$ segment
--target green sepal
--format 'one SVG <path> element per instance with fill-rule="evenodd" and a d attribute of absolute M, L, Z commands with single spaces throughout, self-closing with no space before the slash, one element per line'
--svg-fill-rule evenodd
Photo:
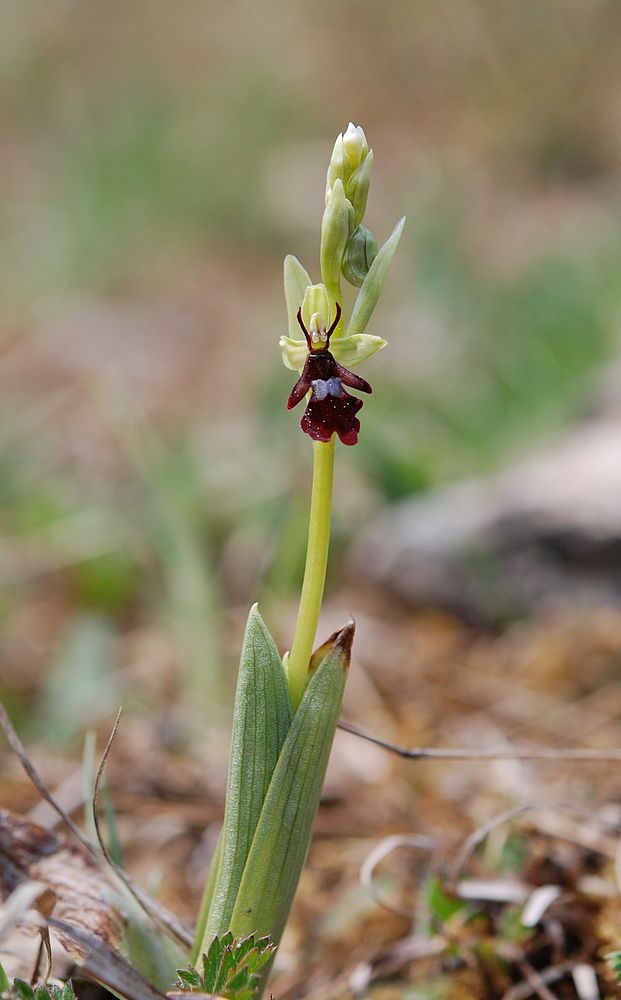
<path fill-rule="evenodd" d="M 295 340 L 303 337 L 297 322 L 297 312 L 303 301 L 307 287 L 312 283 L 310 277 L 301 263 L 294 255 L 289 254 L 284 258 L 284 288 L 288 321 L 289 336 Z"/>
<path fill-rule="evenodd" d="M 291 724 L 292 713 L 287 684 L 280 657 L 273 640 L 255 605 L 249 613 L 242 649 L 234 709 L 232 739 L 222 840 L 222 853 L 200 950 L 205 952 L 213 938 L 228 931 L 240 883 L 264 802 L 280 752 Z"/>
<path fill-rule="evenodd" d="M 295 371 L 300 371 L 304 368 L 305 361 L 308 355 L 308 349 L 305 341 L 296 340 L 282 335 L 278 343 L 280 348 L 284 365 L 289 369 Z"/>
<path fill-rule="evenodd" d="M 337 361 L 347 368 L 351 368 L 367 360 L 386 346 L 387 341 L 380 337 L 368 334 L 353 334 L 335 342 L 332 348 L 332 352 Z"/>
<path fill-rule="evenodd" d="M 397 224 L 390 236 L 378 252 L 359 290 L 347 329 L 347 335 L 359 334 L 364 331 L 369 321 L 384 285 L 392 258 L 397 248 L 405 223 L 405 216 Z"/>
<path fill-rule="evenodd" d="M 269 787 L 244 871 L 230 925 L 234 937 L 244 937 L 252 933 L 269 936 L 273 944 L 278 944 L 286 922 L 309 846 L 312 828 L 319 801 L 329 755 L 341 707 L 355 625 L 351 623 L 338 633 L 334 644 L 313 675 L 294 716 Z"/>

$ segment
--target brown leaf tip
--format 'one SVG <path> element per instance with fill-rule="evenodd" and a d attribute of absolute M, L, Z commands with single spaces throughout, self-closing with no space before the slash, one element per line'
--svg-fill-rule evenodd
<path fill-rule="evenodd" d="M 334 634 L 334 650 L 338 649 L 343 656 L 345 668 L 349 668 L 351 657 L 351 653 L 355 632 L 355 622 L 353 618 L 350 618 L 350 622 Z"/>
<path fill-rule="evenodd" d="M 340 653 L 344 661 L 344 666 L 347 670 L 350 663 L 352 646 L 355 630 L 355 623 L 352 617 L 347 625 L 335 631 L 313 652 L 309 666 L 309 673 L 313 674 L 327 655 L 334 651 Z"/>

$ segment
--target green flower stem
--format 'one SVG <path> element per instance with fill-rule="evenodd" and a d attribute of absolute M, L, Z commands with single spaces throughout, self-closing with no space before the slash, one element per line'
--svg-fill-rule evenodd
<path fill-rule="evenodd" d="M 305 570 L 295 631 L 287 668 L 290 694 L 293 710 L 297 709 L 308 681 L 308 670 L 323 596 L 329 548 L 332 501 L 335 441 L 334 435 L 329 443 L 313 442 L 314 457 L 308 540 Z"/>

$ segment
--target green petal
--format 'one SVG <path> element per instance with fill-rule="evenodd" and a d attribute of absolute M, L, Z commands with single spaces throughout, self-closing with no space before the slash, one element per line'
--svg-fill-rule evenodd
<path fill-rule="evenodd" d="M 397 224 L 389 238 L 380 249 L 358 293 L 347 331 L 347 335 L 361 334 L 365 330 L 382 290 L 392 258 L 397 247 L 405 224 L 405 216 Z"/>
<path fill-rule="evenodd" d="M 386 340 L 377 336 L 366 334 L 354 334 L 334 342 L 332 352 L 337 361 L 347 368 L 351 368 L 367 360 L 386 346 Z"/>
<path fill-rule="evenodd" d="M 296 318 L 297 312 L 303 301 L 307 287 L 311 284 L 311 279 L 300 261 L 293 255 L 286 255 L 284 262 L 284 287 L 287 310 L 290 337 L 295 340 L 303 337 Z"/>
<path fill-rule="evenodd" d="M 282 335 L 278 343 L 282 353 L 282 358 L 283 362 L 288 369 L 295 371 L 300 371 L 303 369 L 308 352 L 307 346 L 305 341 L 294 340 Z"/>

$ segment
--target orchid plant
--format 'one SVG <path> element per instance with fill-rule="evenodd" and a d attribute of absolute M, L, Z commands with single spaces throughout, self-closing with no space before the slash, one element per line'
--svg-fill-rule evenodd
<path fill-rule="evenodd" d="M 250 610 L 242 649 L 234 711 L 231 753 L 223 828 L 204 894 L 191 960 L 206 967 L 215 943 L 225 941 L 231 956 L 241 949 L 246 955 L 249 939 L 262 943 L 255 973 L 255 995 L 261 994 L 275 948 L 280 942 L 307 852 L 342 700 L 355 628 L 351 621 L 312 652 L 324 588 L 329 547 L 335 440 L 352 447 L 359 440 L 361 399 L 344 388 L 371 393 L 369 382 L 351 370 L 385 346 L 385 339 L 365 332 L 381 291 L 405 222 L 402 218 L 380 250 L 369 230 L 363 225 L 374 157 L 362 128 L 351 124 L 337 137 L 328 170 L 320 249 L 321 283 L 314 284 L 299 260 L 290 254 L 284 261 L 284 281 L 289 331 L 279 342 L 285 366 L 299 374 L 286 405 L 291 409 L 307 397 L 300 427 L 313 441 L 313 471 L 306 564 L 295 631 L 290 652 L 282 658 L 256 606 Z M 343 278 L 359 289 L 349 320 L 345 323 L 341 282 Z M 193 966 L 188 980 L 205 983 Z"/>

